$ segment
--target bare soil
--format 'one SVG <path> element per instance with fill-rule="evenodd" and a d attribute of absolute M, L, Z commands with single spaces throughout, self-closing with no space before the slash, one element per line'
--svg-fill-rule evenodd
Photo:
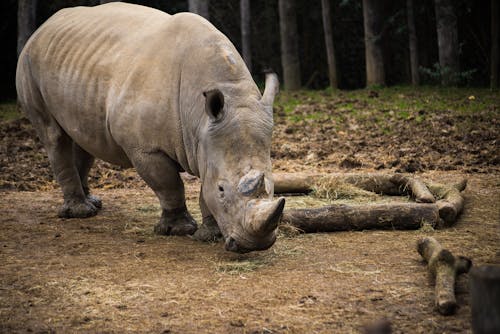
<path fill-rule="evenodd" d="M 416 249 L 417 239 L 431 234 L 453 252 L 469 256 L 475 265 L 500 262 L 499 246 L 500 188 L 498 175 L 472 175 L 465 193 L 466 205 L 464 213 L 453 228 L 442 230 L 346 232 L 340 233 L 300 235 L 293 237 L 281 236 L 270 250 L 241 256 L 223 251 L 223 245 L 196 242 L 187 237 L 162 237 L 152 234 L 152 228 L 159 216 L 159 207 L 153 193 L 148 189 L 114 189 L 97 191 L 106 204 L 99 215 L 88 219 L 56 219 L 56 209 L 61 203 L 59 191 L 15 192 L 0 192 L 1 227 L 0 244 L 0 332 L 66 332 L 229 333 L 306 333 L 359 332 L 365 324 L 384 317 L 390 320 L 395 333 L 429 333 L 470 332 L 470 305 L 466 274 L 458 278 L 457 299 L 460 307 L 456 315 L 447 317 L 439 315 L 435 309 L 433 283 Z M 199 219 L 196 205 L 196 180 L 188 184 L 189 206 Z M 458 176 L 434 174 L 424 176 L 439 179 Z"/>
<path fill-rule="evenodd" d="M 350 104 L 360 110 L 370 109 L 364 100 L 352 101 L 341 95 L 324 100 L 299 98 L 302 102 L 290 111 L 279 105 L 276 110 L 276 127 L 272 151 L 275 169 L 285 171 L 370 171 L 374 170 L 416 172 L 422 177 L 442 182 L 468 177 L 464 212 L 453 227 L 441 231 L 424 227 L 416 231 L 375 231 L 298 235 L 283 232 L 270 250 L 241 255 L 225 252 L 221 243 L 200 243 L 188 237 L 160 237 L 151 232 L 160 215 L 159 201 L 132 170 L 126 170 L 98 161 L 91 175 L 91 186 L 103 200 L 104 207 L 96 217 L 85 219 L 59 219 L 56 215 L 62 200 L 44 152 L 28 121 L 22 119 L 0 122 L 0 226 L 0 333 L 7 333 L 123 333 L 132 332 L 155 333 L 358 333 L 367 325 L 387 317 L 395 333 L 471 333 L 468 275 L 459 276 L 456 290 L 459 307 L 456 315 L 444 317 L 434 309 L 434 286 L 425 264 L 416 250 L 416 242 L 420 237 L 433 236 L 454 254 L 470 256 L 474 265 L 500 264 L 500 183 L 498 117 L 498 104 L 493 105 L 487 114 L 455 117 L 453 113 L 424 110 L 425 118 L 419 123 L 407 118 L 392 117 L 390 131 L 380 125 L 346 113 L 343 106 Z M 197 201 L 199 181 L 186 177 L 188 207 L 199 221 L 200 215 Z M 322 205 L 330 201 L 305 197 L 291 197 L 286 204 L 290 207 Z M 388 197 L 376 196 L 377 201 L 392 201 Z"/>

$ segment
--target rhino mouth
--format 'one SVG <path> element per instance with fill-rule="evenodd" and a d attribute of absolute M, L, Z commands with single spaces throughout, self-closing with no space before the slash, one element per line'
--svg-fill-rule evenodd
<path fill-rule="evenodd" d="M 225 250 L 238 253 L 247 253 L 253 251 L 260 251 L 268 249 L 276 242 L 276 230 L 281 219 L 285 203 L 284 197 L 273 201 L 265 200 L 254 200 L 249 202 L 246 208 L 243 222 L 241 229 L 231 231 L 225 238 Z"/>
<path fill-rule="evenodd" d="M 248 242 L 242 241 L 245 240 L 240 238 L 231 236 L 225 239 L 225 250 L 241 254 L 248 253 L 254 251 L 261 251 L 269 249 L 276 241 L 276 235 L 274 232 L 271 237 L 265 243 L 261 242 L 258 244 L 252 244 L 252 246 L 247 246 Z"/>

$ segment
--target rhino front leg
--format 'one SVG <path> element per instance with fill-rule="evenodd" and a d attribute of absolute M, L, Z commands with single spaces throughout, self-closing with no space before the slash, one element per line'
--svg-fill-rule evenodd
<path fill-rule="evenodd" d="M 95 158 L 90 154 L 75 143 L 73 143 L 73 153 L 75 164 L 76 165 L 84 193 L 88 201 L 94 205 L 98 209 L 102 209 L 102 202 L 100 198 L 94 195 L 90 194 L 90 191 L 88 183 L 88 176 L 89 172 L 93 165 Z"/>
<path fill-rule="evenodd" d="M 222 234 L 218 226 L 217 222 L 211 213 L 206 205 L 204 200 L 202 194 L 200 194 L 199 201 L 200 208 L 202 215 L 202 224 L 193 236 L 197 240 L 205 242 L 209 242 L 218 241 L 223 238 Z"/>
<path fill-rule="evenodd" d="M 197 224 L 188 211 L 185 203 L 184 186 L 179 174 L 179 170 L 178 165 L 163 152 L 159 152 L 133 154 L 131 160 L 140 175 L 144 180 L 153 190 L 159 199 L 162 210 L 160 221 L 154 228 L 155 233 L 163 235 L 192 235 L 197 229 Z"/>

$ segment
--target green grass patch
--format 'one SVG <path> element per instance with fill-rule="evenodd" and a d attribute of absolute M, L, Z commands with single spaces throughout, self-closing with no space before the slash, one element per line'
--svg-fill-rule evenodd
<path fill-rule="evenodd" d="M 21 117 L 21 115 L 17 107 L 17 103 L 14 101 L 10 101 L 8 102 L 4 102 L 0 103 L 0 120 L 3 121 L 17 119 Z"/>
<path fill-rule="evenodd" d="M 426 121 L 429 115 L 438 115 L 444 112 L 450 112 L 468 118 L 473 117 L 479 113 L 486 117 L 498 118 L 500 114 L 500 97 L 498 93 L 484 88 L 465 88 L 433 86 L 394 86 L 390 87 L 372 87 L 365 89 L 346 91 L 328 89 L 312 91 L 281 92 L 276 101 L 276 106 L 284 111 L 287 119 L 293 122 L 298 122 L 309 119 L 320 119 L 325 115 L 334 120 L 340 115 L 345 115 L 360 121 L 374 121 L 382 123 L 393 120 L 409 120 L 419 123 Z M 318 107 L 310 108 L 311 112 L 296 113 L 296 106 L 301 105 L 309 106 L 314 104 Z"/>
<path fill-rule="evenodd" d="M 404 119 L 408 119 L 410 116 L 410 112 L 406 110 L 399 110 L 397 115 L 398 115 L 399 118 Z"/>
<path fill-rule="evenodd" d="M 295 110 L 296 106 L 300 104 L 301 103 L 300 99 L 294 98 L 295 97 L 288 95 L 290 94 L 283 94 L 285 95 L 280 95 L 276 100 L 276 104 L 282 107 L 284 112 L 288 115 L 292 114 Z"/>
<path fill-rule="evenodd" d="M 306 119 L 310 119 L 314 120 L 325 119 L 323 118 L 327 117 L 325 113 L 321 112 L 314 112 L 309 114 L 308 113 L 305 117 Z"/>

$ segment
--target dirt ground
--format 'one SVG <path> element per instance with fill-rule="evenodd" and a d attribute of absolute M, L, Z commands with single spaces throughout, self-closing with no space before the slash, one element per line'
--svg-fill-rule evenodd
<path fill-rule="evenodd" d="M 96 217 L 85 219 L 58 219 L 56 213 L 63 200 L 52 178 L 45 154 L 28 121 L 21 119 L 0 122 L 0 227 L 0 333 L 123 333 L 132 332 L 157 333 L 359 333 L 365 325 L 385 318 L 390 321 L 394 333 L 471 333 L 468 274 L 460 276 L 456 289 L 459 308 L 456 315 L 445 317 L 435 311 L 433 282 L 416 250 L 416 241 L 423 236 L 433 236 L 454 253 L 470 257 L 475 265 L 490 263 L 500 264 L 500 190 L 498 97 L 478 112 L 466 113 L 417 108 L 404 115 L 378 105 L 369 113 L 372 101 L 394 98 L 366 90 L 361 98 L 340 95 L 324 100 L 300 95 L 289 97 L 301 102 L 280 101 L 276 109 L 276 124 L 272 153 L 274 168 L 283 171 L 372 171 L 417 173 L 421 178 L 444 182 L 468 177 L 464 212 L 453 227 L 441 230 L 425 228 L 415 231 L 373 231 L 299 235 L 292 236 L 282 233 L 273 247 L 266 251 L 240 255 L 225 252 L 221 243 L 201 243 L 186 237 L 162 237 L 153 234 L 153 226 L 159 218 L 160 208 L 157 199 L 132 170 L 124 170 L 99 161 L 91 176 L 91 186 L 103 200 L 103 208 Z M 197 202 L 199 184 L 196 179 L 186 179 L 188 206 L 196 219 L 200 218 Z M 309 197 L 287 197 L 287 208 L 312 203 Z M 467 105 L 471 100 L 466 98 L 456 103 Z"/>
<path fill-rule="evenodd" d="M 466 204 L 464 212 L 454 228 L 432 231 L 380 231 L 301 235 L 293 237 L 281 236 L 271 250 L 243 255 L 232 254 L 223 250 L 223 244 L 207 244 L 194 241 L 187 237 L 162 237 L 152 234 L 152 228 L 159 216 L 159 207 L 153 193 L 147 189 L 114 189 L 97 191 L 105 203 L 104 209 L 95 218 L 63 220 L 55 217 L 56 208 L 62 203 L 58 191 L 21 192 L 2 192 L 0 204 L 2 232 L 0 238 L 0 331 L 5 333 L 22 332 L 70 332 L 225 333 L 347 333 L 360 331 L 364 324 L 383 318 L 390 319 L 394 333 L 435 333 L 470 332 L 470 308 L 466 274 L 458 278 L 457 297 L 460 307 L 456 315 L 447 317 L 439 315 L 433 308 L 433 284 L 416 250 L 415 243 L 420 237 L 432 235 L 453 252 L 471 257 L 475 265 L 500 262 L 499 246 L 500 186 L 498 175 L 471 175 L 465 192 Z M 188 184 L 189 206 L 198 218 L 196 204 L 196 180 Z M 424 176 L 438 180 L 460 175 L 431 173 Z"/>

